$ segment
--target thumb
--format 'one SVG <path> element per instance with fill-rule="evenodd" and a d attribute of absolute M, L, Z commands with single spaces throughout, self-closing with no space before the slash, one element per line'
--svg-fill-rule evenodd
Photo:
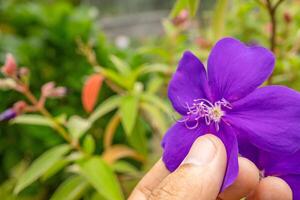
<path fill-rule="evenodd" d="M 226 151 L 222 141 L 215 136 L 210 134 L 206 134 L 195 141 L 190 151 L 180 166 L 172 173 L 165 178 L 153 191 L 149 199 L 156 200 L 162 199 L 167 200 L 177 200 L 181 199 L 190 200 L 199 200 L 197 199 L 214 200 L 217 198 L 223 179 L 226 167 Z"/>

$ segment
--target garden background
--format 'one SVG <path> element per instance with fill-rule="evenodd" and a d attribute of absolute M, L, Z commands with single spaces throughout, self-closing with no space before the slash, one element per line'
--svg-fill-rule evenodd
<path fill-rule="evenodd" d="M 277 57 L 275 72 L 267 83 L 287 85 L 296 90 L 300 90 L 300 43 L 300 0 L 179 0 L 175 1 L 147 0 L 6 0 L 0 0 L 0 66 L 5 63 L 5 55 L 10 52 L 15 58 L 19 67 L 25 66 L 29 68 L 21 77 L 24 84 L 28 86 L 28 91 L 24 92 L 13 91 L 10 80 L 1 75 L 0 80 L 0 110 L 1 116 L 18 102 L 23 101 L 35 109 L 30 112 L 22 113 L 12 120 L 0 121 L 0 198 L 4 200 L 50 199 L 55 200 L 92 199 L 104 199 L 117 200 L 126 198 L 130 193 L 137 182 L 161 155 L 160 141 L 167 129 L 175 120 L 177 116 L 172 110 L 167 98 L 167 85 L 184 50 L 191 50 L 205 62 L 212 45 L 223 36 L 231 36 L 249 44 L 260 44 L 271 49 Z M 50 95 L 42 106 L 38 105 L 43 92 L 41 88 L 53 80 L 57 86 L 64 86 L 67 90 L 61 99 Z"/>

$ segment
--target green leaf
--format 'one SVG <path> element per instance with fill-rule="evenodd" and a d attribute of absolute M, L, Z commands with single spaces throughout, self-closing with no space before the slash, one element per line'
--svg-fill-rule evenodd
<path fill-rule="evenodd" d="M 90 199 L 86 199 L 89 200 L 107 200 L 107 199 L 103 197 L 103 196 L 98 193 L 96 193 L 96 192 L 92 194 Z"/>
<path fill-rule="evenodd" d="M 116 68 L 120 73 L 126 75 L 124 74 L 129 74 L 130 72 L 130 68 L 127 63 L 124 62 L 124 61 L 117 57 L 113 55 L 111 55 L 110 58 L 112 62 Z"/>
<path fill-rule="evenodd" d="M 48 179 L 57 173 L 69 164 L 69 160 L 62 158 L 64 159 L 59 160 L 54 163 L 52 167 L 51 167 L 42 175 L 41 180 L 44 181 Z"/>
<path fill-rule="evenodd" d="M 49 169 L 59 160 L 63 158 L 64 155 L 70 151 L 70 146 L 66 145 L 61 145 L 53 148 L 49 150 L 44 153 L 32 163 L 25 173 L 20 177 L 15 188 L 14 193 L 18 193 L 33 182 L 37 180 L 40 177 Z"/>
<path fill-rule="evenodd" d="M 118 85 L 124 88 L 130 88 L 130 84 L 127 79 L 127 77 L 121 74 L 119 74 L 119 73 L 109 69 L 106 69 L 102 68 L 101 70 L 101 74 L 102 72 L 106 78 L 112 81 Z"/>
<path fill-rule="evenodd" d="M 164 112 L 165 114 L 170 115 L 171 115 L 172 111 L 171 107 L 161 98 L 153 94 L 147 93 L 143 93 L 141 96 L 142 100 L 155 106 Z"/>
<path fill-rule="evenodd" d="M 14 124 L 21 124 L 38 125 L 43 126 L 54 127 L 54 123 L 50 120 L 46 118 L 43 116 L 36 114 L 24 114 L 17 117 L 11 121 Z"/>
<path fill-rule="evenodd" d="M 68 130 L 71 134 L 74 139 L 78 139 L 90 128 L 91 124 L 88 120 L 84 119 L 79 116 L 72 116 L 68 121 L 66 127 L 67 125 Z"/>
<path fill-rule="evenodd" d="M 153 94 L 159 91 L 159 88 L 160 90 L 164 82 L 164 79 L 160 77 L 156 76 L 151 79 L 150 80 L 147 85 L 146 91 L 149 93 Z"/>
<path fill-rule="evenodd" d="M 67 121 L 67 114 L 63 113 L 64 114 L 61 114 L 55 117 L 55 120 L 61 124 L 65 124 Z"/>
<path fill-rule="evenodd" d="M 146 135 L 146 131 L 144 122 L 140 119 L 138 119 L 133 130 L 131 134 L 129 135 L 128 140 L 131 146 L 140 153 L 144 155 L 147 155 L 148 149 L 147 150 L 148 145 Z"/>
<path fill-rule="evenodd" d="M 119 172 L 117 173 L 122 173 L 133 174 L 138 172 L 138 169 L 129 163 L 125 161 L 120 160 L 116 162 L 115 162 L 112 167 L 114 171 Z"/>
<path fill-rule="evenodd" d="M 91 114 L 88 120 L 89 120 L 91 124 L 93 123 L 104 115 L 110 112 L 118 107 L 121 101 L 121 96 L 120 96 L 114 95 L 116 96 L 111 96 L 111 97 L 107 99 L 95 109 L 93 113 L 91 113 Z"/>
<path fill-rule="evenodd" d="M 157 63 L 153 63 L 155 64 L 146 64 L 142 65 L 134 71 L 135 73 L 136 78 L 137 76 L 149 73 L 157 72 L 164 73 L 168 73 L 170 71 L 170 67 L 169 69 L 168 65 Z"/>
<path fill-rule="evenodd" d="M 121 121 L 127 135 L 130 135 L 134 127 L 136 120 L 136 119 L 138 112 L 138 98 L 137 96 L 129 95 L 128 96 L 124 96 L 122 99 L 120 107 L 120 111 Z"/>
<path fill-rule="evenodd" d="M 80 172 L 87 180 L 97 191 L 100 194 L 109 200 L 120 200 L 124 199 L 120 186 L 117 179 L 112 170 L 100 157 L 94 157 L 80 164 Z"/>
<path fill-rule="evenodd" d="M 212 24 L 212 29 L 214 37 L 214 40 L 217 40 L 223 36 L 224 34 L 225 25 L 227 12 L 228 2 L 228 0 L 217 0 L 214 11 L 213 15 Z"/>
<path fill-rule="evenodd" d="M 199 6 L 200 2 L 200 0 L 177 0 L 172 9 L 171 14 L 170 12 L 170 17 L 173 18 L 177 16 L 183 9 L 188 9 L 189 12 L 191 16 L 195 16 Z"/>
<path fill-rule="evenodd" d="M 88 187 L 89 185 L 87 181 L 82 177 L 78 176 L 73 176 L 64 181 L 58 188 L 52 196 L 50 200 L 76 200 L 80 199 L 83 195 L 85 191 Z"/>
<path fill-rule="evenodd" d="M 199 7 L 200 1 L 201 0 L 188 0 L 189 9 L 191 16 L 195 16 Z"/>
<path fill-rule="evenodd" d="M 93 154 L 93 153 L 95 150 L 95 142 L 94 138 L 90 135 L 88 135 L 84 138 L 83 147 L 84 151 L 88 154 Z"/>
<path fill-rule="evenodd" d="M 163 27 L 165 32 L 167 36 L 168 37 L 172 38 L 174 34 L 175 32 L 176 34 L 176 29 L 177 29 L 174 25 L 170 20 L 164 19 L 162 22 Z M 167 52 L 166 53 L 167 55 Z"/>
<path fill-rule="evenodd" d="M 158 129 L 159 133 L 163 136 L 166 131 L 168 127 L 168 124 L 166 123 L 166 119 L 161 110 L 157 108 L 159 107 L 154 106 L 151 104 L 144 102 L 142 103 L 141 104 L 141 109 L 144 110 L 148 117 L 147 118 L 148 121 L 150 121 L 150 124 L 156 129 Z"/>
<path fill-rule="evenodd" d="M 177 16 L 181 10 L 186 9 L 188 5 L 188 1 L 190 0 L 177 0 L 172 9 L 170 14 L 170 18 L 173 18 Z"/>

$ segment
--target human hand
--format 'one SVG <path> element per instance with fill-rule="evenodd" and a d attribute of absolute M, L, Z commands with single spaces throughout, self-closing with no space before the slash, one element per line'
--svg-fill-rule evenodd
<path fill-rule="evenodd" d="M 286 182 L 279 178 L 273 177 L 267 177 L 260 180 L 259 175 L 259 171 L 255 165 L 249 160 L 239 156 L 239 173 L 237 178 L 233 184 L 220 194 L 219 192 L 223 179 L 226 168 L 226 151 L 224 146 L 220 139 L 210 134 L 206 134 L 195 141 L 190 151 L 180 166 L 172 174 L 167 170 L 161 158 L 138 184 L 129 198 L 129 200 L 213 200 L 217 199 L 228 200 L 238 200 L 245 197 L 250 200 L 292 200 L 292 191 Z"/>

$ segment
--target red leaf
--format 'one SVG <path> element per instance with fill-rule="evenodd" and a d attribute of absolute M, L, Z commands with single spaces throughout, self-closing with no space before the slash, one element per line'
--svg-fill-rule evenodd
<path fill-rule="evenodd" d="M 96 103 L 104 78 L 102 75 L 98 74 L 93 74 L 95 75 L 91 75 L 86 81 L 82 90 L 82 103 L 85 110 L 85 111 L 89 113 L 92 112 Z"/>

